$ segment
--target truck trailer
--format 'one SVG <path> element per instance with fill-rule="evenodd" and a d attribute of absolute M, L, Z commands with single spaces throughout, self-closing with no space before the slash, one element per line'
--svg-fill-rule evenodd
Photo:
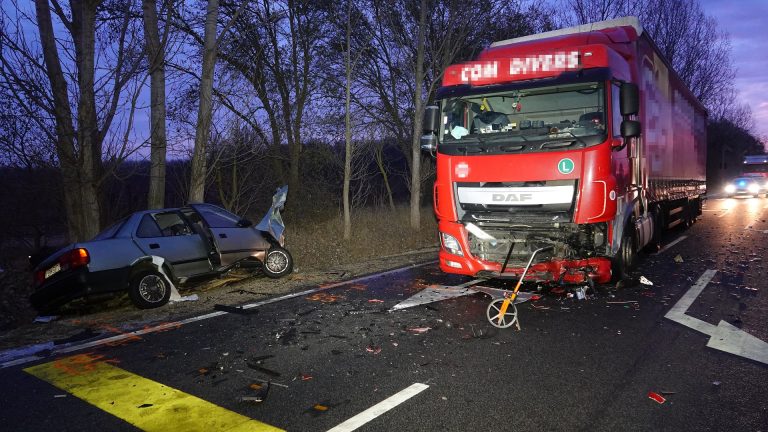
<path fill-rule="evenodd" d="M 638 251 L 660 244 L 663 229 L 692 224 L 700 214 L 706 191 L 706 110 L 688 89 L 641 26 L 637 17 L 627 17 L 491 43 L 474 61 L 448 66 L 436 95 L 436 103 L 425 110 L 422 149 L 435 155 L 434 210 L 439 226 L 439 267 L 445 272 L 483 278 L 520 279 L 533 252 L 539 250 L 524 280 L 575 284 L 623 279 L 636 263 Z"/>

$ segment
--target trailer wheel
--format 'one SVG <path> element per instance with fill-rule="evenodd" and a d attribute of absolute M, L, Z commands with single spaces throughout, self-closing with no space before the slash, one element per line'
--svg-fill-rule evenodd
<path fill-rule="evenodd" d="M 637 241 L 632 228 L 632 224 L 628 224 L 624 230 L 618 252 L 614 257 L 612 261 L 611 272 L 612 276 L 611 280 L 614 282 L 630 278 L 629 274 L 635 267 L 637 259 Z"/>

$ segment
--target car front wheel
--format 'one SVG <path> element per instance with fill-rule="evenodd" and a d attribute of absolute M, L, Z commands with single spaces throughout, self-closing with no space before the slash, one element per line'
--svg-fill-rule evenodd
<path fill-rule="evenodd" d="M 291 254 L 285 249 L 281 247 L 274 247 L 269 249 L 265 258 L 263 265 L 263 270 L 266 276 L 273 278 L 280 278 L 292 272 L 293 268 L 293 260 Z"/>
<path fill-rule="evenodd" d="M 168 282 L 163 275 L 156 271 L 152 270 L 138 272 L 131 280 L 129 291 L 129 297 L 136 307 L 143 309 L 147 309 L 156 308 L 165 305 L 169 301 L 171 290 Z"/>

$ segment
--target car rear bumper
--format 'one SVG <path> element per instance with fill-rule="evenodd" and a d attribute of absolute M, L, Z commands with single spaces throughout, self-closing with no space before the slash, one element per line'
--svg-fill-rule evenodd
<path fill-rule="evenodd" d="M 53 276 L 35 289 L 30 298 L 31 305 L 39 312 L 47 312 L 72 300 L 89 295 L 127 290 L 128 286 L 129 267 L 118 269 L 96 272 L 89 272 L 87 268 L 83 268 Z"/>

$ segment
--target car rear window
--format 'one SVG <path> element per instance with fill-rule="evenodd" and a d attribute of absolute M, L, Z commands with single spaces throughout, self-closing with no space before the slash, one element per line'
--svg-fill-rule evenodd
<path fill-rule="evenodd" d="M 108 239 L 114 237 L 124 223 L 127 218 L 124 218 L 102 231 L 93 238 L 92 241 L 99 240 L 103 240 Z"/>

